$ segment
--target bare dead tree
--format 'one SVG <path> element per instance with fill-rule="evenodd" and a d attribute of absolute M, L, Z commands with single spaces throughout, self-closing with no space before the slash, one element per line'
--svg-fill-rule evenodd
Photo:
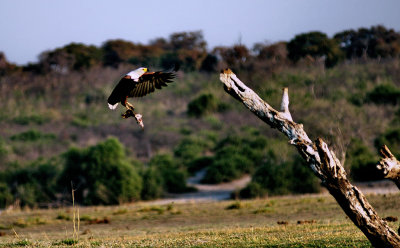
<path fill-rule="evenodd" d="M 313 143 L 303 129 L 303 125 L 294 122 L 289 111 L 289 102 L 288 89 L 284 88 L 282 97 L 281 112 L 276 110 L 263 100 L 252 90 L 243 83 L 237 77 L 229 68 L 221 72 L 220 79 L 224 85 L 225 91 L 239 101 L 252 112 L 263 121 L 270 126 L 277 129 L 286 135 L 289 139 L 289 143 L 295 146 L 315 175 L 319 178 L 347 215 L 353 222 L 366 236 L 374 247 L 400 247 L 400 236 L 389 227 L 386 222 L 382 220 L 363 194 L 358 188 L 351 184 L 347 177 L 346 172 L 334 153 L 320 137 Z M 385 154 L 378 167 L 386 165 L 393 169 L 393 160 L 394 156 L 390 154 L 384 153 Z M 391 173 L 386 173 L 387 177 L 391 179 Z M 399 169 L 398 162 L 396 159 L 397 167 Z"/>

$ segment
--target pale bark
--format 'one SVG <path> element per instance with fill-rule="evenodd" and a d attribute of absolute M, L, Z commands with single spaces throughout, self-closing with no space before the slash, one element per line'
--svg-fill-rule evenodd
<path fill-rule="evenodd" d="M 400 163 L 392 153 L 386 145 L 385 145 L 381 148 L 380 152 L 382 157 L 381 159 L 378 163 L 376 167 L 381 173 L 383 178 L 386 178 L 392 180 L 397 186 L 400 190 Z"/>
<path fill-rule="evenodd" d="M 347 215 L 354 223 L 366 236 L 375 247 L 400 247 L 400 236 L 389 227 L 386 222 L 381 219 L 362 193 L 357 187 L 353 186 L 347 178 L 346 172 L 334 153 L 330 150 L 327 144 L 320 137 L 313 143 L 303 129 L 303 125 L 293 121 L 289 111 L 289 100 L 287 89 L 284 89 L 283 97 L 281 107 L 282 112 L 277 111 L 264 101 L 252 90 L 239 80 L 231 70 L 227 69 L 221 72 L 220 79 L 224 85 L 224 90 L 240 102 L 258 117 L 273 128 L 276 128 L 287 136 L 290 144 L 294 145 L 305 160 L 316 176 L 320 178 L 323 184 L 337 201 Z"/>

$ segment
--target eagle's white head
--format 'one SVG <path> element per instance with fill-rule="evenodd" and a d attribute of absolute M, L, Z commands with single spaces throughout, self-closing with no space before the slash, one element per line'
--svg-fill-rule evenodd
<path fill-rule="evenodd" d="M 146 71 L 147 73 L 147 68 L 143 67 L 141 67 L 137 69 L 126 74 L 126 75 L 130 76 L 132 80 L 137 81 L 138 81 L 139 77 L 141 77 Z"/>

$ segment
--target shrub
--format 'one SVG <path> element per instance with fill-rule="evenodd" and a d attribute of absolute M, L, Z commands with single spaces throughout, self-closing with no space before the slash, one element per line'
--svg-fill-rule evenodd
<path fill-rule="evenodd" d="M 243 204 L 240 202 L 236 202 L 234 203 L 233 203 L 229 205 L 224 209 L 228 210 L 241 209 L 243 208 Z"/>
<path fill-rule="evenodd" d="M 370 150 L 361 140 L 357 139 L 352 139 L 346 153 L 347 162 L 350 166 L 350 174 L 353 179 L 358 181 L 362 181 L 375 180 L 379 179 L 379 175 L 378 171 L 375 166 L 378 159 L 374 156 Z"/>
<path fill-rule="evenodd" d="M 195 172 L 205 168 L 212 164 L 213 160 L 213 157 L 204 156 L 193 160 L 193 161 L 189 163 L 187 167 L 188 167 L 188 172 L 194 174 L 192 173 L 196 173 Z"/>
<path fill-rule="evenodd" d="M 53 134 L 44 134 L 36 130 L 27 130 L 29 131 L 22 132 L 18 134 L 16 134 L 10 137 L 11 140 L 16 141 L 37 141 L 43 139 L 54 139 L 57 137 Z"/>
<path fill-rule="evenodd" d="M 215 155 L 207 161 L 210 164 L 208 168 L 205 176 L 202 181 L 205 183 L 218 183 L 230 181 L 239 177 L 246 173 L 252 173 L 256 167 L 260 166 L 267 153 L 266 149 L 267 145 L 267 140 L 264 138 L 259 136 L 258 133 L 253 130 L 249 130 L 243 135 L 230 135 L 220 141 L 214 149 Z"/>
<path fill-rule="evenodd" d="M 246 187 L 241 190 L 240 190 L 239 194 L 240 198 L 251 198 L 264 197 L 268 192 L 266 188 L 264 187 L 259 183 L 252 181 L 254 182 L 250 182 Z"/>
<path fill-rule="evenodd" d="M 11 204 L 12 203 L 14 199 L 9 188 L 7 184 L 3 182 L 0 182 L 0 208 L 4 208 Z"/>
<path fill-rule="evenodd" d="M 8 150 L 5 142 L 0 136 L 0 161 L 4 160 L 6 157 L 9 151 Z"/>
<path fill-rule="evenodd" d="M 155 169 L 160 171 L 161 176 L 163 180 L 163 186 L 166 191 L 173 193 L 181 193 L 186 192 L 194 190 L 187 186 L 186 183 L 187 175 L 184 169 L 179 167 L 174 161 L 173 156 L 165 154 L 160 155 L 155 155 L 149 163 L 149 166 L 153 166 Z"/>
<path fill-rule="evenodd" d="M 239 197 L 245 198 L 262 197 L 266 195 L 280 195 L 292 193 L 312 193 L 319 192 L 320 188 L 319 181 L 299 158 L 297 157 L 287 162 L 277 162 L 276 159 L 269 159 L 265 164 L 258 168 L 254 174 L 251 182 L 243 189 L 239 193 Z"/>
<path fill-rule="evenodd" d="M 25 115 L 19 116 L 14 118 L 13 121 L 18 124 L 23 125 L 35 124 L 39 125 L 43 124 L 49 120 L 49 119 L 41 115 L 31 114 L 33 115 Z"/>
<path fill-rule="evenodd" d="M 313 173 L 307 164 L 299 157 L 297 155 L 290 167 L 290 177 L 289 175 L 290 181 L 290 192 L 298 194 L 312 193 L 316 193 L 320 192 L 321 186 L 320 181 Z"/>
<path fill-rule="evenodd" d="M 64 154 L 65 162 L 65 167 L 60 178 L 59 184 L 64 186 L 69 186 L 72 181 L 75 191 L 75 196 L 76 201 L 89 205 L 104 204 L 116 204 L 140 199 L 140 195 L 142 187 L 142 182 L 140 177 L 125 155 L 125 151 L 121 143 L 116 138 L 110 138 L 105 141 L 85 149 L 72 148 Z"/>
<path fill-rule="evenodd" d="M 384 84 L 376 86 L 372 91 L 371 91 L 367 93 L 366 97 L 366 101 L 371 102 L 378 104 L 392 104 L 394 105 L 399 103 L 400 97 L 400 89 L 395 86 L 391 84 Z"/>
<path fill-rule="evenodd" d="M 207 54 L 207 55 L 202 62 L 200 67 L 200 71 L 209 72 L 215 72 L 217 67 L 218 62 L 218 58 L 214 55 L 210 54 Z"/>
<path fill-rule="evenodd" d="M 72 238 L 68 238 L 63 240 L 62 240 L 58 243 L 55 244 L 58 245 L 66 245 L 70 246 L 74 245 L 78 243 L 78 240 Z"/>
<path fill-rule="evenodd" d="M 146 168 L 142 174 L 142 185 L 141 198 L 144 200 L 149 200 L 158 198 L 162 196 L 164 189 L 164 180 L 161 174 L 159 169 L 155 166 L 150 166 L 152 167 Z"/>
<path fill-rule="evenodd" d="M 31 246 L 32 244 L 33 243 L 29 241 L 25 239 L 26 240 L 21 240 L 14 243 L 13 242 L 13 246 L 26 246 L 24 247 L 28 246 Z"/>
<path fill-rule="evenodd" d="M 244 174 L 244 173 L 249 172 L 248 170 L 253 167 L 253 162 L 248 158 L 236 152 L 229 154 L 216 156 L 212 164 L 208 167 L 207 172 L 202 181 L 204 183 L 216 183 L 227 182 L 238 178 Z"/>
<path fill-rule="evenodd" d="M 384 145 L 388 146 L 395 156 L 398 157 L 400 156 L 400 128 L 390 128 L 376 138 L 374 144 L 377 150 L 378 150 Z"/>
<path fill-rule="evenodd" d="M 372 156 L 371 158 L 369 155 L 363 154 L 365 155 L 358 156 L 357 158 L 353 159 L 351 166 L 351 176 L 354 180 L 359 181 L 364 181 L 379 180 L 383 177 L 380 177 L 378 172 L 376 168 L 376 164 L 377 160 L 374 160 Z"/>
<path fill-rule="evenodd" d="M 320 57 L 325 58 L 325 64 L 327 67 L 331 67 L 335 65 L 341 60 L 342 54 L 339 48 L 339 45 L 337 41 L 328 38 L 326 34 L 319 32 L 310 32 L 297 35 L 287 44 L 288 58 L 295 62 L 297 62 L 301 58 L 309 56 L 316 58 Z"/>
<path fill-rule="evenodd" d="M 217 111 L 219 102 L 218 101 L 218 100 L 213 94 L 209 93 L 207 94 L 203 94 L 191 101 L 188 105 L 188 110 L 187 112 L 189 116 L 200 117 L 213 112 Z"/>
<path fill-rule="evenodd" d="M 35 206 L 40 203 L 48 203 L 56 199 L 57 180 L 60 170 L 59 162 L 55 159 L 46 160 L 40 159 L 25 166 L 22 166 L 18 164 L 11 164 L 8 169 L 2 173 L 4 175 L 0 177 L 5 177 L 7 182 L 9 191 L 13 196 L 14 199 L 19 199 L 22 206 L 28 205 L 29 206 Z"/>
<path fill-rule="evenodd" d="M 175 147 L 174 152 L 175 157 L 177 157 L 183 164 L 187 165 L 193 161 L 199 158 L 208 150 L 212 149 L 212 148 L 214 144 L 213 142 L 202 138 L 198 136 L 190 136 L 182 139 L 179 144 Z"/>
<path fill-rule="evenodd" d="M 38 202 L 36 201 L 41 199 L 36 195 L 40 192 L 39 185 L 35 183 L 24 183 L 26 184 L 17 185 L 14 190 L 15 190 L 15 198 L 19 200 L 22 206 L 28 206 L 32 207 L 37 206 Z"/>
<path fill-rule="evenodd" d="M 83 113 L 76 113 L 71 121 L 71 124 L 75 126 L 80 127 L 86 128 L 87 127 L 94 126 L 95 124 L 96 123 L 92 120 L 90 118 L 87 114 Z"/>
<path fill-rule="evenodd" d="M 286 194 L 290 193 L 290 181 L 295 178 L 290 178 L 290 167 L 289 169 L 290 164 L 286 163 L 278 163 L 275 161 L 269 161 L 259 168 L 257 170 L 253 176 L 252 181 L 260 184 L 264 188 L 266 189 L 269 195 L 279 195 Z"/>

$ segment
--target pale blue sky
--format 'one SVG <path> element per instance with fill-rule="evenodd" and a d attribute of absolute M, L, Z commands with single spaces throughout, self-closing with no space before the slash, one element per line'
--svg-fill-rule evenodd
<path fill-rule="evenodd" d="M 36 61 L 39 54 L 43 51 L 63 46 L 71 42 L 81 42 L 87 44 L 101 45 L 105 40 L 120 38 L 131 41 L 145 43 L 158 37 L 167 37 L 173 32 L 202 30 L 209 48 L 219 45 L 230 46 L 239 41 L 251 48 L 255 42 L 289 40 L 299 33 L 318 30 L 331 36 L 335 33 L 346 29 L 364 27 L 381 24 L 400 32 L 400 0 L 246 0 L 146 0 L 142 1 L 128 0 L 31 0 L 0 0 L 0 50 L 6 54 L 8 60 L 20 64 Z"/>

